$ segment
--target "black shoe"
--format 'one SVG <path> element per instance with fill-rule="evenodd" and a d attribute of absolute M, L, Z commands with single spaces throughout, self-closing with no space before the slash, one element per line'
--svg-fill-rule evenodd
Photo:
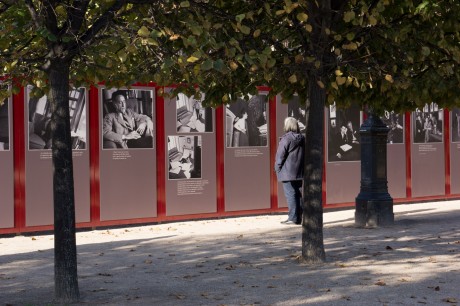
<path fill-rule="evenodd" d="M 288 220 L 284 221 L 282 221 L 281 224 L 288 225 L 295 225 L 296 223 L 292 221 Z"/>

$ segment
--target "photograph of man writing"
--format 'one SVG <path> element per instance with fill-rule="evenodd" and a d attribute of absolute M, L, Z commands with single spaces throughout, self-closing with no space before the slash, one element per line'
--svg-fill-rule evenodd
<path fill-rule="evenodd" d="M 360 109 L 356 104 L 346 109 L 339 109 L 334 105 L 330 105 L 329 110 L 328 139 L 328 162 L 353 161 L 359 161 L 361 152 L 359 129 L 361 122 L 361 116 Z"/>
<path fill-rule="evenodd" d="M 104 115 L 103 124 L 103 149 L 115 149 L 120 148 L 124 149 L 137 148 L 153 148 L 153 123 L 151 117 L 152 101 L 150 91 L 132 90 L 128 91 L 116 90 L 111 95 L 110 103 L 105 103 L 106 109 L 112 109 Z M 150 112 L 150 116 L 143 114 L 143 109 L 146 114 Z M 144 109 L 148 109 L 146 112 Z"/>

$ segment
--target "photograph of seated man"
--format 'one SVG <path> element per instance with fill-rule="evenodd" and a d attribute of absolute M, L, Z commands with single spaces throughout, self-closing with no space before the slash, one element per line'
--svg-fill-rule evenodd
<path fill-rule="evenodd" d="M 8 151 L 9 149 L 9 99 L 5 99 L 4 101 L 0 103 L 0 151 Z"/>
<path fill-rule="evenodd" d="M 356 104 L 346 109 L 336 108 L 335 104 L 330 106 L 329 105 L 328 132 L 328 162 L 353 161 L 359 161 L 361 154 L 359 129 L 361 122 L 361 113 L 360 109 Z"/>
<path fill-rule="evenodd" d="M 208 107 L 203 107 L 202 102 L 204 99 L 204 93 L 201 94 L 201 99 L 196 99 L 193 97 L 188 97 L 180 92 L 176 98 L 176 125 L 178 133 L 198 133 L 213 132 L 213 127 L 212 108 Z"/>
<path fill-rule="evenodd" d="M 460 108 L 453 108 L 452 113 L 451 123 L 452 129 L 451 127 L 452 138 L 452 142 L 460 142 Z"/>
<path fill-rule="evenodd" d="M 226 106 L 226 141 L 227 147 L 252 147 L 256 146 L 265 147 L 268 143 L 267 138 L 268 140 L 267 120 L 268 108 L 265 95 L 256 95 L 250 97 L 248 101 L 242 99 L 238 99 Z"/>
<path fill-rule="evenodd" d="M 152 119 L 153 111 L 152 112 L 153 105 L 152 92 L 148 90 L 132 90 L 102 89 L 103 103 L 103 149 L 121 149 L 144 148 L 153 148 L 153 123 Z"/>
<path fill-rule="evenodd" d="M 305 102 L 303 105 L 301 104 L 298 96 L 293 96 L 288 102 L 288 112 L 287 116 L 290 117 L 296 118 L 300 129 L 300 132 L 305 132 L 306 126 L 306 119 Z"/>
<path fill-rule="evenodd" d="M 380 117 L 381 119 L 386 125 L 389 129 L 387 140 L 387 144 L 400 144 L 404 143 L 404 119 L 403 121 L 404 116 L 393 111 L 385 111 L 383 116 Z"/>
<path fill-rule="evenodd" d="M 28 110 L 29 150 L 49 150 L 52 146 L 51 117 L 51 107 L 46 95 L 39 98 L 30 96 L 30 94 L 32 87 L 28 85 Z M 79 88 L 69 90 L 69 109 L 72 146 L 72 150 L 81 150 L 86 149 L 87 145 L 86 102 L 86 92 L 85 88 Z"/>
<path fill-rule="evenodd" d="M 168 177 L 170 180 L 187 179 L 201 179 L 201 156 L 202 140 L 201 136 L 168 136 L 167 140 L 169 168 Z"/>
<path fill-rule="evenodd" d="M 443 109 L 439 109 L 437 103 L 426 104 L 422 109 L 417 108 L 413 114 L 413 121 L 414 143 L 435 143 L 443 141 L 443 135 L 442 131 L 443 123 Z"/>

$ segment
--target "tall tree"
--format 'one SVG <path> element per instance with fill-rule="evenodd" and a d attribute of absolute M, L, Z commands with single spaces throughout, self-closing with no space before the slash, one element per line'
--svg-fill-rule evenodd
<path fill-rule="evenodd" d="M 302 256 L 304 261 L 310 263 L 325 261 L 325 251 L 323 242 L 322 197 L 322 185 L 324 106 L 335 102 L 340 107 L 346 107 L 353 103 L 367 105 L 375 112 L 379 113 L 385 109 L 398 111 L 409 110 L 433 101 L 443 106 L 460 104 L 460 73 L 458 67 L 460 59 L 459 30 L 460 2 L 452 0 L 323 0 L 245 1 L 197 0 L 181 2 L 182 6 L 190 7 L 189 23 L 176 25 L 175 32 L 185 40 L 190 41 L 190 45 L 185 44 L 182 54 L 171 58 L 179 69 L 190 71 L 188 79 L 194 79 L 202 91 L 206 92 L 206 101 L 211 105 L 226 104 L 242 95 L 256 93 L 258 85 L 267 85 L 271 88 L 270 95 L 281 94 L 284 101 L 297 93 L 306 104 L 307 121 L 306 164 L 304 183 L 304 208 L 302 242 Z M 194 29 L 194 24 L 203 24 L 203 30 Z"/>
<path fill-rule="evenodd" d="M 51 106 L 52 118 L 51 122 L 54 208 L 55 262 L 55 299 L 63 302 L 76 301 L 79 297 L 75 227 L 75 211 L 71 143 L 69 116 L 69 84 L 76 87 L 92 85 L 104 80 L 108 86 L 128 86 L 136 81 L 150 80 L 143 65 L 146 54 L 157 59 L 147 67 L 149 74 L 167 67 L 162 64 L 175 51 L 174 38 L 168 28 L 161 27 L 161 31 L 151 33 L 144 25 L 168 23 L 181 13 L 175 9 L 174 1 L 148 0 L 110 0 L 106 1 L 78 0 L 57 1 L 53 0 L 0 0 L 0 62 L 5 80 L 12 82 L 12 92 L 17 92 L 21 86 L 29 84 L 34 85 L 33 95 L 40 96 L 46 94 Z"/>

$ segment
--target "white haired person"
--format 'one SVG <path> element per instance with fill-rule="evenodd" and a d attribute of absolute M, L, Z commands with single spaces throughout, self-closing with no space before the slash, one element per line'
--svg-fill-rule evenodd
<path fill-rule="evenodd" d="M 299 125 L 296 119 L 292 117 L 287 117 L 284 122 L 284 129 L 285 133 L 280 139 L 275 160 L 275 170 L 278 180 L 282 182 L 285 195 L 288 205 L 288 219 L 280 223 L 290 225 L 301 224 L 302 216 L 302 211 L 301 202 L 302 196 L 301 192 L 304 170 L 304 153 L 305 139 L 304 135 L 300 133 Z"/>

